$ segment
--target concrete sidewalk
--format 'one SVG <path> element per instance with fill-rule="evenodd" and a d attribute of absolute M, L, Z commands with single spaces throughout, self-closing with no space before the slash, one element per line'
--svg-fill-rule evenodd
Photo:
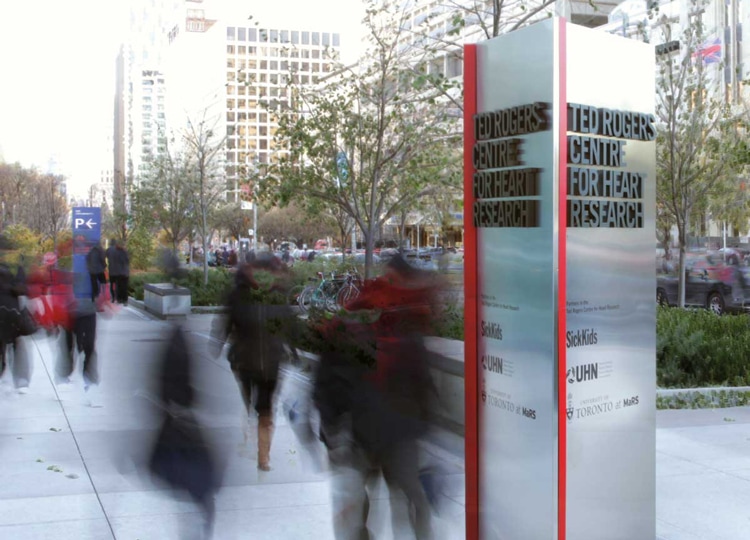
<path fill-rule="evenodd" d="M 201 522 L 193 503 L 174 498 L 172 493 L 153 483 L 143 469 L 159 423 L 149 398 L 154 363 L 170 325 L 127 307 L 110 319 L 100 318 L 98 347 L 102 380 L 97 408 L 88 406 L 79 373 L 71 385 L 55 386 L 52 375 L 57 343 L 42 333 L 25 340 L 35 368 L 29 394 L 21 395 L 14 391 L 7 374 L 0 385 L 0 538 L 23 540 L 57 539 L 181 540 Z M 242 409 L 239 393 L 225 358 L 213 359 L 206 352 L 211 315 L 192 315 L 184 324 L 191 337 L 196 358 L 196 385 L 200 390 L 200 416 L 224 466 L 224 485 L 217 497 L 216 539 L 333 539 L 328 474 L 315 468 L 280 413 L 272 448 L 272 472 L 258 473 L 254 461 L 242 448 Z M 750 540 L 750 408 L 657 412 L 657 540 Z M 463 539 L 464 478 L 460 442 L 443 433 L 424 445 L 431 462 L 438 465 L 442 475 L 441 514 L 434 519 L 440 539 Z M 370 523 L 378 538 L 392 538 L 390 507 L 403 511 L 403 498 L 390 499 L 382 484 L 375 490 Z M 305 385 L 304 378 L 289 376 L 288 380 Z M 285 385 L 281 399 L 290 391 Z"/>
<path fill-rule="evenodd" d="M 35 366 L 29 393 L 21 395 L 13 389 L 8 373 L 0 383 L 0 513 L 0 538 L 19 540 L 66 539 L 183 540 L 199 527 L 201 520 L 196 506 L 153 483 L 144 467 L 160 422 L 150 401 L 153 364 L 170 328 L 168 323 L 152 319 L 127 307 L 110 319 L 98 318 L 98 348 L 102 380 L 95 407 L 89 407 L 79 372 L 70 385 L 54 386 L 52 374 L 58 343 L 41 333 L 24 340 Z M 225 472 L 223 486 L 216 499 L 217 511 L 214 538 L 220 540 L 259 538 L 333 540 L 328 473 L 315 468 L 280 412 L 277 416 L 272 451 L 272 472 L 258 472 L 255 460 L 242 444 L 242 406 L 238 389 L 225 358 L 213 359 L 206 354 L 210 316 L 192 316 L 186 323 L 197 360 L 195 384 L 200 389 L 200 416 Z M 435 519 L 440 539 L 454 539 L 463 536 L 463 468 L 461 459 L 435 448 L 431 461 L 439 465 L 446 487 L 440 505 L 442 516 Z M 371 503 L 371 526 L 378 538 L 392 538 L 390 508 L 403 509 L 403 497 L 390 498 L 382 483 L 376 487 Z"/>

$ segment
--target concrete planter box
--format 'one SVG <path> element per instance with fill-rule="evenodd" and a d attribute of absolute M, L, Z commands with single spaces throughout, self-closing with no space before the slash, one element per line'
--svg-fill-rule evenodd
<path fill-rule="evenodd" d="M 147 311 L 152 314 L 163 319 L 180 318 L 186 317 L 191 311 L 191 293 L 189 289 L 181 287 L 176 287 L 169 283 L 160 283 L 156 284 L 144 284 L 144 306 Z"/>

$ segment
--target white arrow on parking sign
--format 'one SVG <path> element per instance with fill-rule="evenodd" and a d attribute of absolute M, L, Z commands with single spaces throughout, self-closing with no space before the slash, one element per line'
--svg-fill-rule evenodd
<path fill-rule="evenodd" d="M 78 229 L 85 225 L 87 228 L 92 229 L 94 224 L 95 225 L 97 224 L 97 222 L 93 222 L 91 218 L 85 221 L 84 220 L 83 218 L 77 218 L 75 219 L 75 223 L 74 225 L 76 229 Z"/>

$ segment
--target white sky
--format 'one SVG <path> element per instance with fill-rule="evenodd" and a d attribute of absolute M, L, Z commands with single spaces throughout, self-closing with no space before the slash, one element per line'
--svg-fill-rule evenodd
<path fill-rule="evenodd" d="M 69 193 L 83 197 L 89 185 L 99 181 L 101 170 L 111 165 L 112 159 L 107 137 L 111 135 L 114 100 L 115 57 L 127 19 L 127 0 L 0 0 L 0 117 L 0 151 L 6 161 L 47 170 L 50 159 L 57 161 L 57 171 L 69 178 Z M 257 3 L 266 10 L 278 10 L 264 17 L 261 8 L 250 8 L 262 24 L 267 19 L 293 14 L 296 20 L 290 23 L 324 25 L 333 29 L 342 26 L 342 45 L 353 45 L 361 15 L 361 4 L 356 0 L 278 0 Z M 216 0 L 230 6 L 243 4 L 237 0 Z"/>

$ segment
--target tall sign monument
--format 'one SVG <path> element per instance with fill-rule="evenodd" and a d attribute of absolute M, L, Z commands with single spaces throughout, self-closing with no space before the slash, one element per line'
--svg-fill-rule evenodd
<path fill-rule="evenodd" d="M 557 17 L 465 49 L 465 323 L 467 538 L 471 540 L 627 540 L 655 538 L 655 276 L 654 272 L 655 212 L 655 63 L 653 46 L 577 26 Z"/>

